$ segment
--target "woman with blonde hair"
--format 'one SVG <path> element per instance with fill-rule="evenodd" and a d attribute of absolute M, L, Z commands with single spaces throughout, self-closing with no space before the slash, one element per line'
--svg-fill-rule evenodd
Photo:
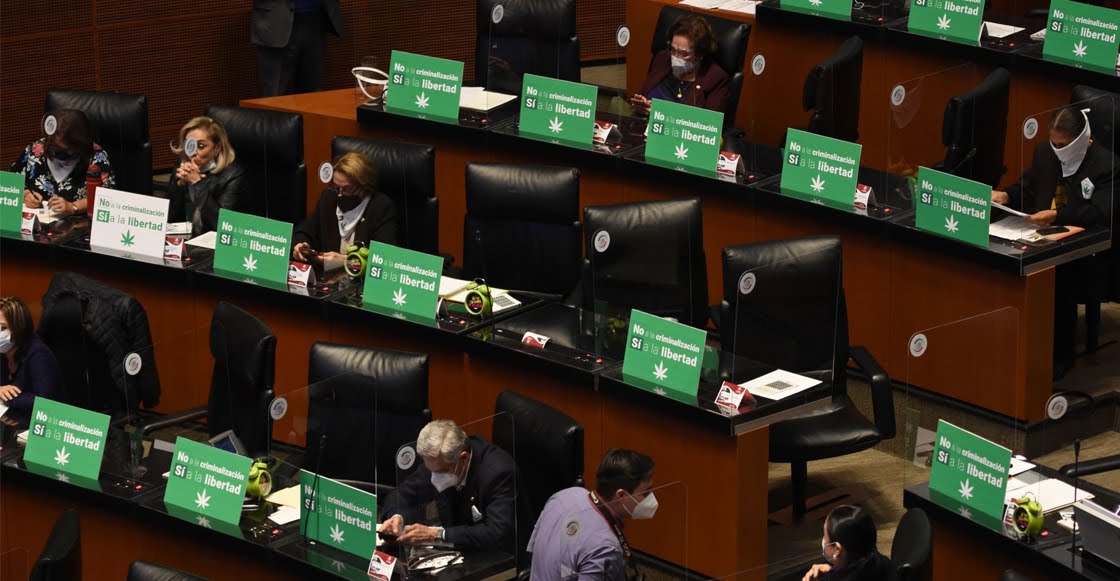
<path fill-rule="evenodd" d="M 193 236 L 216 230 L 219 210 L 223 208 L 237 210 L 247 193 L 247 179 L 241 167 L 235 160 L 235 154 L 224 128 L 211 117 L 200 116 L 192 119 L 180 129 L 178 145 L 172 144 L 171 149 L 182 159 L 169 182 L 167 192 L 170 202 L 168 222 L 191 221 Z"/>

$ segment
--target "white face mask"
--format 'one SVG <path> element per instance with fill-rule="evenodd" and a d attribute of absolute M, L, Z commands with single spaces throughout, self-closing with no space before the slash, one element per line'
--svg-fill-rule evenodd
<path fill-rule="evenodd" d="M 448 472 L 432 472 L 431 477 L 431 482 L 433 486 L 440 493 L 454 486 L 458 483 L 459 478 L 454 474 L 454 470 L 457 469 L 459 462 L 457 461 L 454 469 Z"/>
<path fill-rule="evenodd" d="M 4 329 L 6 330 L 0 331 L 0 354 L 7 354 L 14 348 L 14 344 L 11 340 L 11 335 L 10 330 Z"/>
<path fill-rule="evenodd" d="M 200 169 L 200 173 L 208 173 L 212 171 L 216 168 L 217 163 L 216 158 L 210 161 L 206 166 Z"/>
<path fill-rule="evenodd" d="M 1077 172 L 1085 157 L 1090 143 L 1091 133 L 1087 118 L 1084 131 L 1073 141 L 1064 147 L 1060 148 L 1055 148 L 1052 143 L 1050 144 L 1061 163 L 1063 177 L 1069 177 Z"/>
<path fill-rule="evenodd" d="M 645 520 L 653 518 L 659 505 L 657 500 L 653 492 L 649 492 L 645 498 L 636 505 L 630 513 L 631 518 L 637 520 Z M 631 500 L 635 500 L 634 497 L 627 493 Z"/>
<path fill-rule="evenodd" d="M 673 75 L 679 78 L 692 72 L 695 68 L 695 63 L 675 56 L 671 56 L 671 66 Z"/>

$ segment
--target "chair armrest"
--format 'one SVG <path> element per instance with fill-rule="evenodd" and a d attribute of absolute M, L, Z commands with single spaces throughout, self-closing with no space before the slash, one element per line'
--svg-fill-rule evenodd
<path fill-rule="evenodd" d="M 1120 469 L 1120 454 L 1111 456 L 1089 460 L 1080 461 L 1076 465 L 1071 463 L 1061 467 L 1059 471 L 1062 475 L 1070 477 L 1081 477 L 1088 476 Z"/>
<path fill-rule="evenodd" d="M 142 434 L 147 435 L 157 430 L 172 426 L 181 424 L 207 416 L 208 410 L 206 406 L 193 408 L 167 416 L 149 423 L 143 427 Z"/>
<path fill-rule="evenodd" d="M 892 388 L 890 378 L 882 367 L 864 346 L 849 346 L 849 355 L 856 364 L 857 368 L 867 375 L 871 388 L 874 417 L 874 421 L 883 439 L 889 439 L 895 436 L 896 430 Z"/>

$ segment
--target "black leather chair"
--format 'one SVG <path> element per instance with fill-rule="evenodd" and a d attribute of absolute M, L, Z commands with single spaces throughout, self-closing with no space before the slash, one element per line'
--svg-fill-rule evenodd
<path fill-rule="evenodd" d="M 131 563 L 126 581 L 206 581 L 206 578 L 194 575 L 186 572 L 145 561 L 138 560 Z"/>
<path fill-rule="evenodd" d="M 81 535 L 79 513 L 71 508 L 61 514 L 53 527 L 44 549 L 34 565 L 29 577 L 29 581 L 68 581 L 81 580 L 82 574 Z"/>
<path fill-rule="evenodd" d="M 590 309 L 602 301 L 614 315 L 628 316 L 632 307 L 655 315 L 672 317 L 683 323 L 703 328 L 708 320 L 707 301 L 707 274 L 703 243 L 701 206 L 699 198 L 680 198 L 666 201 L 636 202 L 605 206 L 587 206 L 584 211 L 586 257 L 582 287 L 583 307 Z"/>
<path fill-rule="evenodd" d="M 397 478 L 395 456 L 401 445 L 417 440 L 420 430 L 432 419 L 428 401 L 429 357 L 425 354 L 316 342 L 310 350 L 308 379 L 309 401 L 306 459 L 303 467 L 331 478 L 349 482 L 372 492 L 395 486 Z"/>
<path fill-rule="evenodd" d="M 734 125 L 738 104 L 740 100 L 744 78 L 744 66 L 751 25 L 746 23 L 712 16 L 671 6 L 664 6 L 660 12 L 651 43 L 651 54 L 655 54 L 666 48 L 671 41 L 669 31 L 678 20 L 686 16 L 695 15 L 703 17 L 711 26 L 715 34 L 718 45 L 718 51 L 713 57 L 715 61 L 729 76 L 730 98 L 724 116 L 724 129 Z"/>
<path fill-rule="evenodd" d="M 580 49 L 576 26 L 576 0 L 476 0 L 476 39 L 475 59 L 476 83 L 490 90 L 517 95 L 521 94 L 522 77 L 526 73 L 572 81 L 580 82 Z M 492 11 L 497 4 L 503 7 L 503 16 L 497 24 L 492 21 Z"/>
<path fill-rule="evenodd" d="M 433 146 L 394 141 L 371 140 L 353 137 L 337 136 L 332 141 L 332 159 L 352 151 L 360 152 L 375 163 L 379 173 L 379 189 L 394 201 L 398 212 L 404 247 L 429 254 L 439 254 L 439 203 L 435 190 L 435 150 Z"/>
<path fill-rule="evenodd" d="M 830 370 L 833 389 L 832 401 L 820 409 L 795 418 L 777 422 L 770 427 L 770 461 L 792 464 L 793 510 L 796 517 L 804 514 L 808 461 L 841 456 L 864 450 L 896 435 L 892 389 L 889 377 L 865 348 L 848 345 L 847 313 L 841 285 L 842 250 L 839 238 L 824 236 L 726 247 L 723 251 L 724 299 L 721 305 L 721 334 L 724 350 L 801 374 Z M 875 420 L 870 422 L 858 411 L 847 393 L 846 377 L 849 358 L 869 377 Z M 740 295 L 738 283 L 741 273 L 765 266 L 765 277 L 759 274 L 754 288 L 748 295 Z M 757 333 L 758 328 L 766 328 L 766 334 Z"/>
<path fill-rule="evenodd" d="M 81 110 L 89 120 L 95 135 L 95 139 L 107 152 L 117 180 L 117 189 L 133 193 L 152 194 L 153 157 L 149 133 L 148 101 L 145 95 L 72 90 L 52 89 L 47 92 L 45 103 L 45 112 L 53 112 L 66 108 Z"/>
<path fill-rule="evenodd" d="M 574 291 L 580 282 L 581 254 L 581 224 L 579 220 L 579 169 L 549 166 L 470 163 L 466 167 L 466 214 L 464 220 L 464 273 L 467 278 L 483 277 L 495 287 L 546 293 L 563 297 Z"/>
<path fill-rule="evenodd" d="M 942 141 L 947 148 L 945 160 L 933 168 L 997 188 L 1006 169 L 1003 163 L 1006 138 L 1010 80 L 1010 74 L 1005 68 L 996 68 L 978 85 L 965 93 L 952 97 L 947 104 L 943 118 Z"/>
<path fill-rule="evenodd" d="M 192 409 L 150 422 L 144 426 L 144 434 L 205 417 L 210 437 L 232 429 L 252 458 L 267 458 L 272 437 L 272 421 L 268 411 L 273 398 L 276 340 L 271 330 L 251 314 L 225 301 L 218 303 L 211 321 L 209 345 L 214 362 L 208 405 Z"/>
<path fill-rule="evenodd" d="M 896 566 L 898 574 L 898 581 L 908 581 L 922 579 L 929 560 L 932 548 L 932 530 L 928 517 L 922 509 L 914 507 L 908 510 L 898 524 L 892 544 L 890 560 Z"/>
<path fill-rule="evenodd" d="M 225 129 L 235 152 L 237 162 L 242 165 L 250 184 L 248 200 L 242 200 L 240 211 L 287 222 L 298 223 L 306 216 L 306 168 L 303 149 L 303 121 L 301 115 L 296 114 L 223 105 L 212 105 L 206 109 L 206 115 L 218 121 Z"/>
<path fill-rule="evenodd" d="M 803 89 L 803 110 L 812 111 L 807 130 L 813 133 L 846 141 L 857 142 L 859 138 L 860 91 L 862 76 L 863 40 L 857 36 L 853 36 L 843 43 L 835 53 L 812 69 L 807 76 Z"/>

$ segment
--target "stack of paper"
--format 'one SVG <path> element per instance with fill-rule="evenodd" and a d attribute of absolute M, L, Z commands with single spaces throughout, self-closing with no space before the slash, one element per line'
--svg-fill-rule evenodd
<path fill-rule="evenodd" d="M 999 238 L 1013 241 L 1022 239 L 1031 240 L 1040 237 L 1036 234 L 1038 226 L 1019 216 L 1011 215 L 989 225 L 989 234 Z"/>
<path fill-rule="evenodd" d="M 747 389 L 749 393 L 774 400 L 780 400 L 810 388 L 821 383 L 819 380 L 813 379 L 780 369 L 739 385 Z"/>
<path fill-rule="evenodd" d="M 460 107 L 477 111 L 489 111 L 506 103 L 516 98 L 516 96 L 507 94 L 487 91 L 482 87 L 461 87 L 460 98 Z"/>
<path fill-rule="evenodd" d="M 987 28 L 988 35 L 994 38 L 1003 38 L 1024 30 L 1024 28 L 991 22 L 985 21 L 984 24 Z"/>
<path fill-rule="evenodd" d="M 720 5 L 718 9 L 734 12 L 742 13 L 752 15 L 756 14 L 756 7 L 760 2 L 760 0 L 731 0 L 728 2 Z"/>
<path fill-rule="evenodd" d="M 193 246 L 214 250 L 216 242 L 216 231 L 211 231 L 204 234 L 192 238 L 186 241 L 186 244 Z"/>
<path fill-rule="evenodd" d="M 1091 499 L 1094 495 L 1082 489 L 1076 489 L 1072 486 L 1060 480 L 1044 477 L 1037 472 L 1031 471 L 1009 479 L 1005 495 L 1005 501 L 1010 502 L 1012 498 L 1020 498 L 1024 496 L 1032 497 L 1042 505 L 1045 514 L 1071 506 L 1076 501 Z"/>

